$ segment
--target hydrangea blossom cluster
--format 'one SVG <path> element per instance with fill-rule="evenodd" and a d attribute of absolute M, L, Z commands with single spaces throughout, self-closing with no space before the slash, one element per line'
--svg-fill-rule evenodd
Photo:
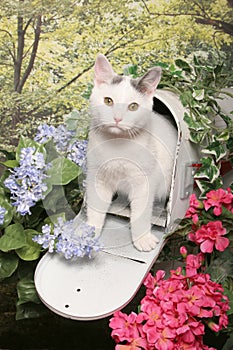
<path fill-rule="evenodd" d="M 98 238 L 95 237 L 95 228 L 84 223 L 80 225 L 78 234 L 74 224 L 73 220 L 63 222 L 63 218 L 59 217 L 57 223 L 55 223 L 53 228 L 47 224 L 42 227 L 42 235 L 38 235 L 34 236 L 33 241 L 36 242 L 42 246 L 42 248 L 47 249 L 51 253 L 55 252 L 64 255 L 65 258 L 68 259 L 87 256 L 91 258 L 93 252 L 97 252 L 101 250 L 101 246 Z"/>
<path fill-rule="evenodd" d="M 10 190 L 11 194 L 11 198 L 14 202 L 11 204 L 16 207 L 18 212 L 22 215 L 31 214 L 30 208 L 35 205 L 38 200 L 44 199 L 44 193 L 47 189 L 47 186 L 44 181 L 48 176 L 46 172 L 49 166 L 48 163 L 46 166 L 43 153 L 37 151 L 35 147 L 28 147 L 26 148 L 22 148 L 20 153 L 19 166 L 14 168 L 11 175 L 4 181 L 4 185 Z"/>
<path fill-rule="evenodd" d="M 6 209 L 4 207 L 0 206 L 0 225 L 3 225 L 4 221 L 5 213 L 6 213 Z"/>
<path fill-rule="evenodd" d="M 59 153 L 63 153 L 67 152 L 68 147 L 71 140 L 75 133 L 74 131 L 69 130 L 62 124 L 57 127 L 51 126 L 46 125 L 48 124 L 43 124 L 38 127 L 37 133 L 34 139 L 36 141 L 43 144 L 47 142 L 52 138 L 56 146 L 56 148 Z"/>
<path fill-rule="evenodd" d="M 76 140 L 68 147 L 67 152 L 68 152 L 67 157 L 69 159 L 78 165 L 83 169 L 84 173 L 86 172 L 86 157 L 88 141 L 86 140 L 78 141 Z"/>
<path fill-rule="evenodd" d="M 223 225 L 225 212 L 228 212 L 227 217 L 232 216 L 233 212 L 233 196 L 232 192 L 230 188 L 226 190 L 222 189 L 212 190 L 206 194 L 206 199 L 202 202 L 197 199 L 195 194 L 190 195 L 190 206 L 186 213 L 186 218 L 191 218 L 193 224 L 192 229 L 188 236 L 189 239 L 199 245 L 201 252 L 206 253 L 212 253 L 215 249 L 221 252 L 225 250 L 229 245 L 230 242 L 228 238 L 223 236 L 228 235 L 228 230 Z M 208 215 L 211 209 L 212 211 L 211 217 L 214 219 L 211 221 Z"/>
<path fill-rule="evenodd" d="M 193 255 L 187 255 L 186 247 L 181 247 L 182 255 L 186 257 L 186 268 L 184 273 L 181 267 L 170 271 L 170 277 L 165 279 L 165 272 L 161 270 L 157 271 L 156 276 L 148 275 L 144 283 L 146 287 L 146 296 L 142 299 L 140 307 L 140 312 L 137 314 L 133 312 L 129 315 L 125 314 L 120 311 L 116 312 L 109 322 L 112 329 L 111 335 L 117 344 L 115 348 L 117 350 L 137 349 L 154 350 L 178 350 L 182 349 L 197 350 L 213 349 L 203 344 L 203 336 L 205 333 L 205 325 L 208 325 L 213 331 L 217 332 L 228 325 L 228 318 L 226 313 L 229 308 L 228 298 L 223 293 L 223 289 L 221 285 L 212 281 L 209 274 L 205 274 L 198 271 L 201 267 L 203 260 L 203 254 Z"/>

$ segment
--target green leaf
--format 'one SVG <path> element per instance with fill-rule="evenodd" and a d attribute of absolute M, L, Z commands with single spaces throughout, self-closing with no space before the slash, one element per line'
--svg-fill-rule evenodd
<path fill-rule="evenodd" d="M 64 157 L 60 157 L 55 159 L 51 162 L 51 167 L 49 168 L 47 172 L 49 177 L 45 180 L 48 185 L 65 185 L 67 184 L 78 176 L 82 173 L 82 171 L 80 167 L 70 160 Z"/>
<path fill-rule="evenodd" d="M 210 145 L 203 149 L 202 148 L 202 153 L 206 154 L 210 154 L 213 155 L 217 163 L 221 159 L 226 155 L 226 151 L 223 145 L 223 144 L 218 141 L 215 141 L 210 144 Z"/>
<path fill-rule="evenodd" d="M 12 220 L 13 216 L 14 209 L 10 203 L 9 203 L 7 199 L 4 195 L 5 194 L 0 194 L 0 206 L 5 208 L 6 210 L 6 211 L 4 215 L 4 221 L 2 225 L 0 225 L 1 228 L 4 228 L 8 226 Z"/>
<path fill-rule="evenodd" d="M 23 260 L 28 261 L 30 261 L 38 259 L 40 255 L 41 251 L 41 246 L 35 242 L 32 241 L 32 238 L 36 235 L 40 233 L 36 231 L 31 229 L 26 229 L 24 232 L 26 237 L 27 245 L 21 248 L 16 250 L 17 255 Z"/>
<path fill-rule="evenodd" d="M 202 144 L 201 143 L 204 139 L 205 138 L 207 133 L 206 131 L 200 132 L 200 131 L 198 132 L 190 131 L 190 141 L 198 144 Z"/>
<path fill-rule="evenodd" d="M 5 230 L 5 231 L 4 235 L 0 238 L 0 249 L 4 252 L 8 252 L 8 251 L 16 249 L 21 248 L 27 245 L 26 234 L 25 236 L 24 230 L 22 225 L 18 223 L 8 226 Z"/>
<path fill-rule="evenodd" d="M 77 126 L 79 121 L 80 121 L 80 114 L 77 110 L 73 110 L 68 114 L 64 115 L 63 118 L 65 124 L 68 130 L 77 130 Z"/>
<path fill-rule="evenodd" d="M 202 166 L 196 172 L 194 176 L 194 179 L 205 179 L 209 180 L 210 183 L 212 183 L 218 178 L 220 174 L 220 170 L 219 169 L 212 158 L 201 158 L 201 161 L 200 159 Z"/>
<path fill-rule="evenodd" d="M 199 179 L 198 179 L 195 181 L 197 185 L 201 192 L 199 198 L 202 199 L 206 198 L 206 192 L 207 194 L 210 190 L 214 190 L 222 187 L 223 183 L 222 184 L 222 179 L 220 177 L 215 180 L 215 181 L 211 183 L 205 180 Z"/>
<path fill-rule="evenodd" d="M 176 66 L 188 72 L 191 72 L 192 70 L 191 66 L 188 63 L 188 62 L 181 59 L 176 59 L 175 62 Z"/>
<path fill-rule="evenodd" d="M 232 152 L 233 154 L 233 136 L 230 136 L 230 137 L 226 144 L 227 147 L 231 154 Z"/>
<path fill-rule="evenodd" d="M 4 162 L 0 162 L 0 163 L 9 168 L 14 168 L 18 166 L 19 164 L 20 163 L 16 160 L 8 160 Z"/>
<path fill-rule="evenodd" d="M 224 130 L 217 135 L 216 138 L 217 141 L 225 141 L 229 140 L 230 135 L 230 131 L 226 129 Z"/>
<path fill-rule="evenodd" d="M 197 131 L 201 131 L 205 130 L 205 127 L 201 121 L 199 121 L 195 120 L 192 116 L 185 112 L 184 116 L 184 120 L 187 124 L 190 129 Z"/>
<path fill-rule="evenodd" d="M 18 266 L 19 259 L 18 259 L 17 255 L 8 253 L 4 253 L 0 252 L 0 279 L 3 279 L 11 276 L 16 270 Z"/>
<path fill-rule="evenodd" d="M 17 286 L 18 300 L 17 305 L 21 305 L 25 303 L 31 302 L 36 303 L 40 303 L 40 300 L 36 291 L 35 285 L 33 279 L 29 277 L 24 277 L 18 282 Z"/>
<path fill-rule="evenodd" d="M 192 92 L 189 90 L 186 91 L 180 94 L 180 100 L 184 107 L 186 107 L 192 104 L 193 99 Z"/>
<path fill-rule="evenodd" d="M 43 201 L 43 205 L 45 210 L 53 211 L 54 213 L 58 209 L 58 205 L 63 207 L 68 204 L 67 203 L 63 186 L 54 186 L 52 191 L 46 195 L 46 197 Z"/>
<path fill-rule="evenodd" d="M 203 89 L 199 90 L 194 90 L 192 95 L 195 100 L 200 101 L 204 99 L 205 95 L 205 90 Z"/>

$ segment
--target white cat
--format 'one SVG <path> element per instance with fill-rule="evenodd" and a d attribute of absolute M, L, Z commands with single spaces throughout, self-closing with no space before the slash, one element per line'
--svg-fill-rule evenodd
<path fill-rule="evenodd" d="M 165 201 L 170 189 L 175 150 L 177 141 L 177 133 L 175 128 L 165 117 L 152 112 L 153 96 L 161 77 L 161 69 L 157 67 L 151 69 L 141 78 L 135 79 L 125 76 L 119 76 L 115 74 L 106 56 L 99 54 L 96 60 L 94 68 L 95 75 L 94 86 L 90 99 L 92 119 L 89 135 L 89 142 L 87 156 L 86 198 L 88 224 L 95 226 L 97 236 L 101 233 L 104 224 L 106 213 L 111 203 L 113 195 L 117 192 L 122 192 L 128 196 L 131 210 L 130 220 L 133 245 L 140 251 L 149 251 L 154 249 L 158 240 L 151 232 L 151 220 L 154 201 Z"/>

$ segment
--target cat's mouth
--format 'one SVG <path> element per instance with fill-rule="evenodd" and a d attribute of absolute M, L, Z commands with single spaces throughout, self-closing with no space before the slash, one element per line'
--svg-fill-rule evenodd
<path fill-rule="evenodd" d="M 130 128 L 129 126 L 128 126 L 116 124 L 108 124 L 110 125 L 105 125 L 105 128 L 110 132 L 117 133 L 126 132 L 131 129 Z"/>
<path fill-rule="evenodd" d="M 138 128 L 133 128 L 129 126 L 116 124 L 110 124 L 112 125 L 107 125 L 105 126 L 105 130 L 109 133 L 121 136 L 128 137 L 132 138 L 133 137 L 137 135 L 140 131 L 140 129 Z"/>

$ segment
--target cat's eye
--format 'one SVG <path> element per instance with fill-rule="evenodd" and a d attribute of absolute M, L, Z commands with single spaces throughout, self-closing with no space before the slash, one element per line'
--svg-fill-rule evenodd
<path fill-rule="evenodd" d="M 108 106 L 112 106 L 113 105 L 113 101 L 112 98 L 108 97 L 105 97 L 104 99 L 104 103 Z"/>
<path fill-rule="evenodd" d="M 139 107 L 138 103 L 134 102 L 130 104 L 129 103 L 128 109 L 131 111 L 136 111 Z"/>

